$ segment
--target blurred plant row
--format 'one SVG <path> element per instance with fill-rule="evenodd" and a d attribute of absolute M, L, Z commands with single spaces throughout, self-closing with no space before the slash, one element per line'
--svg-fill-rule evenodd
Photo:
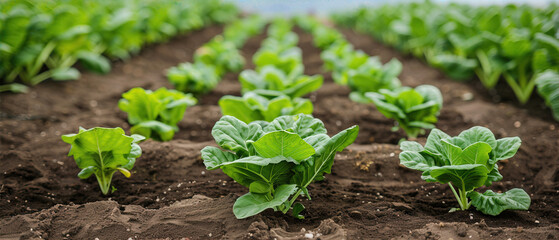
<path fill-rule="evenodd" d="M 237 20 L 225 27 L 223 34 L 218 35 L 195 51 L 193 63 L 185 62 L 168 69 L 166 73 L 168 79 L 178 91 L 200 95 L 209 92 L 214 89 L 221 80 L 224 74 L 229 72 L 236 73 L 242 70 L 245 65 L 245 60 L 239 50 L 246 42 L 251 37 L 260 34 L 266 22 L 262 18 L 257 15 L 252 15 L 246 18 Z"/>
<path fill-rule="evenodd" d="M 453 4 L 443 5 L 427 2 L 406 4 L 389 4 L 372 8 L 363 8 L 347 13 L 333 15 L 333 19 L 337 24 L 354 28 L 359 31 L 371 34 L 376 38 L 406 53 L 423 58 L 430 64 L 440 69 L 454 79 L 467 80 L 476 75 L 487 89 L 493 89 L 502 78 L 513 91 L 520 103 L 524 104 L 529 100 L 535 87 L 553 110 L 555 118 L 559 121 L 559 7 L 554 4 L 542 9 L 526 5 L 486 6 L 473 7 L 469 5 Z"/>
<path fill-rule="evenodd" d="M 165 41 L 175 35 L 198 29 L 209 24 L 229 22 L 238 16 L 238 10 L 234 5 L 223 3 L 219 0 L 203 0 L 186 1 L 164 0 L 51 0 L 47 1 L 37 0 L 10 0 L 2 2 L 0 9 L 0 91 L 23 92 L 28 88 L 24 85 L 35 85 L 47 79 L 61 81 L 78 79 L 81 75 L 75 64 L 79 62 L 80 67 L 99 73 L 107 73 L 111 69 L 110 60 L 125 59 L 139 52 L 141 48 L 147 44 Z"/>
<path fill-rule="evenodd" d="M 352 44 L 348 42 L 338 30 L 326 26 L 317 19 L 309 16 L 301 16 L 296 18 L 297 23 L 304 30 L 312 34 L 314 45 L 322 50 L 321 55 L 326 70 L 332 72 L 333 79 L 337 84 L 348 86 L 352 92 L 349 97 L 354 101 L 362 103 L 373 103 L 379 111 L 388 118 L 394 119 L 396 124 L 392 131 L 402 128 L 409 138 L 416 138 L 419 134 L 423 134 L 426 129 L 433 129 L 443 104 L 443 98 L 438 88 L 430 85 L 424 85 L 414 88 L 402 87 L 398 76 L 402 70 L 402 64 L 395 58 L 383 65 L 378 56 L 370 56 L 360 50 L 355 50 Z"/>

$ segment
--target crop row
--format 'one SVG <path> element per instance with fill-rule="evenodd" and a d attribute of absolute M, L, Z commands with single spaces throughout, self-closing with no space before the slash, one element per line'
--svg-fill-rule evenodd
<path fill-rule="evenodd" d="M 80 72 L 74 65 L 79 62 L 80 67 L 99 73 L 108 73 L 111 68 L 109 60 L 129 58 L 131 54 L 136 54 L 147 44 L 165 41 L 171 37 L 197 29 L 212 23 L 221 23 L 228 22 L 237 17 L 238 11 L 234 5 L 222 3 L 218 0 L 204 1 L 200 0 L 190 1 L 161 0 L 157 1 L 123 0 L 77 0 L 57 1 L 56 5 L 50 1 L 32 0 L 28 1 L 10 0 L 0 3 L 0 79 L 0 91 L 24 92 L 28 88 L 24 85 L 35 85 L 47 79 L 52 79 L 57 81 L 74 80 L 80 78 Z M 18 79 L 23 84 L 15 83 Z"/>
<path fill-rule="evenodd" d="M 519 102 L 523 104 L 529 100 L 535 87 L 551 108 L 555 117 L 559 122 L 559 39 L 559 8 L 553 4 L 549 8 L 541 9 L 527 5 L 487 6 L 477 6 L 454 4 L 441 5 L 429 2 L 407 4 L 389 4 L 372 8 L 362 8 L 358 10 L 333 16 L 333 20 L 340 25 L 347 26 L 372 35 L 383 42 L 393 46 L 404 52 L 425 59 L 429 64 L 438 68 L 454 79 L 467 80 L 476 75 L 486 88 L 493 89 L 502 78 L 514 92 Z"/>
<path fill-rule="evenodd" d="M 293 22 L 280 19 L 273 21 L 268 30 L 268 37 L 253 58 L 256 70 L 245 70 L 239 75 L 243 97 L 225 96 L 218 102 L 224 115 L 214 126 L 211 133 L 219 147 L 208 146 L 201 150 L 201 156 L 208 170 L 220 169 L 238 183 L 248 188 L 248 192 L 237 199 L 232 212 L 240 219 L 256 215 L 267 209 L 291 214 L 294 218 L 303 219 L 304 205 L 296 200 L 301 196 L 312 199 L 308 188 L 311 183 L 323 180 L 331 171 L 336 153 L 343 150 L 355 141 L 360 127 L 353 126 L 330 137 L 322 121 L 309 114 L 313 110 L 310 101 L 301 97 L 320 88 L 323 82 L 322 76 L 304 76 L 301 49 L 297 48 L 298 36 L 291 31 Z M 423 172 L 422 180 L 449 184 L 460 206 L 450 211 L 465 210 L 472 206 L 486 214 L 496 215 L 507 209 L 527 210 L 531 199 L 523 189 L 513 189 L 501 194 L 489 190 L 482 194 L 473 190 L 503 179 L 499 172 L 497 162 L 514 156 L 521 144 L 519 137 L 497 139 L 488 128 L 474 127 L 453 138 L 437 129 L 432 130 L 424 146 L 412 141 L 401 142 L 400 162 L 403 166 Z M 110 185 L 112 177 L 117 170 L 129 178 L 136 159 L 142 154 L 138 143 L 148 137 L 158 140 L 170 140 L 178 129 L 176 125 L 184 116 L 185 109 L 197 100 L 189 93 L 162 88 L 154 91 L 135 88 L 124 94 L 118 106 L 127 113 L 133 135 L 127 136 L 121 128 L 104 128 L 80 129 L 77 134 L 66 134 L 61 138 L 72 146 L 69 153 L 82 171 L 77 176 L 85 179 L 95 174 L 104 195 L 114 191 Z M 392 64 L 381 65 L 377 58 L 366 56 L 363 64 L 350 66 L 354 55 L 365 54 L 354 51 L 336 30 L 324 27 L 320 22 L 310 19 L 298 19 L 300 25 L 313 32 L 316 44 L 324 50 L 325 61 L 339 77 L 344 75 L 355 99 L 370 99 L 386 117 L 394 117 L 402 127 L 430 128 L 435 126 L 417 124 L 407 119 L 434 120 L 443 103 L 437 88 L 426 89 L 401 87 Z M 235 51 L 244 41 L 230 42 L 226 39 L 248 39 L 254 28 L 238 29 L 239 38 L 218 36 L 195 53 L 195 64 L 205 64 L 219 76 L 228 71 L 237 71 L 237 64 L 218 60 L 230 56 L 239 59 Z M 341 44 L 350 50 L 328 59 L 328 52 L 335 54 Z M 252 25 L 256 18 L 248 18 L 232 25 Z M 183 87 L 182 91 L 196 90 L 195 85 L 175 84 Z M 218 46 L 231 43 L 235 47 L 223 52 Z M 402 119 L 384 112 L 383 107 L 396 112 Z M 212 61 L 204 62 L 206 52 L 216 53 L 208 56 Z M 216 86 L 213 81 L 201 78 L 212 86 Z M 437 96 L 436 101 L 429 99 L 430 95 Z M 349 83 L 362 81 L 362 85 Z"/>

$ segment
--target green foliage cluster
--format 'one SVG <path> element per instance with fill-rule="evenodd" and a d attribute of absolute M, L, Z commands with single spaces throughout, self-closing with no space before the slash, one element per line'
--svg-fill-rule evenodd
<path fill-rule="evenodd" d="M 388 118 L 396 120 L 398 124 L 394 130 L 400 127 L 404 130 L 408 137 L 415 138 L 420 134 L 425 134 L 424 129 L 431 129 L 435 128 L 435 123 L 439 120 L 437 119 L 443 104 L 443 99 L 439 89 L 430 85 L 421 85 L 415 88 L 403 87 L 393 90 L 382 89 L 378 92 L 371 92 L 365 93 L 364 100 L 373 102 L 377 108 L 378 111 Z M 350 98 L 360 98 L 362 95 L 350 95 Z"/>
<path fill-rule="evenodd" d="M 364 8 L 345 14 L 333 15 L 334 22 L 371 34 L 382 41 L 403 51 L 425 59 L 430 64 L 441 69 L 453 79 L 469 79 L 475 74 L 487 89 L 493 89 L 500 79 L 504 79 L 516 95 L 520 103 L 524 104 L 528 101 L 535 87 L 547 89 L 545 85 L 549 81 L 537 80 L 549 70 L 559 74 L 559 42 L 558 38 L 559 26 L 556 21 L 559 17 L 559 8 L 555 3 L 543 9 L 527 5 L 485 6 L 476 6 L 457 4 L 449 4 L 441 5 L 430 2 L 405 4 L 389 4 L 372 8 Z M 551 102 L 548 90 L 539 91 L 546 101 Z M 552 107 L 555 116 L 559 115 L 556 108 Z M 549 78 L 549 74 L 542 78 Z"/>
<path fill-rule="evenodd" d="M 520 138 L 516 137 L 497 139 L 489 129 L 482 127 L 474 127 L 464 131 L 454 138 L 437 129 L 432 130 L 424 147 L 416 142 L 407 141 L 401 143 L 400 163 L 411 169 L 422 171 L 422 179 L 431 182 L 448 183 L 459 204 L 459 208 L 454 208 L 450 211 L 461 210 L 467 210 L 472 205 L 485 214 L 496 216 L 506 209 L 518 210 L 527 210 L 530 205 L 530 197 L 524 190 L 515 188 L 504 193 L 496 193 L 490 190 L 482 194 L 473 190 L 483 186 L 490 186 L 494 182 L 502 180 L 503 176 L 499 172 L 497 163 L 502 160 L 509 159 L 515 155 L 521 144 Z"/>
<path fill-rule="evenodd" d="M 428 85 L 419 86 L 415 89 L 401 86 L 398 76 L 402 70 L 402 65 L 396 58 L 383 65 L 377 56 L 372 57 L 361 51 L 356 49 L 335 29 L 327 27 L 315 18 L 308 16 L 300 16 L 295 19 L 299 26 L 313 35 L 314 44 L 323 50 L 321 54 L 325 69 L 331 71 L 334 81 L 339 84 L 348 86 L 351 90 L 350 98 L 354 101 L 364 103 L 373 102 L 379 111 L 388 118 L 394 119 L 398 125 L 393 128 L 394 132 L 400 127 L 404 130 L 408 137 L 414 138 L 424 133 L 424 129 L 432 129 L 437 121 L 437 117 L 442 107 L 442 95 L 436 87 Z"/>
<path fill-rule="evenodd" d="M 238 11 L 234 5 L 215 0 L 204 1 L 200 0 L 190 1 L 160 0 L 78 0 L 54 1 L 30 0 L 26 1 L 8 0 L 0 3 L 0 79 L 0 91 L 24 92 L 28 87 L 14 81 L 18 80 L 27 85 L 35 85 L 47 79 L 61 81 L 79 79 L 80 73 L 74 66 L 78 61 L 83 68 L 100 73 L 108 73 L 111 68 L 109 59 L 127 59 L 131 54 L 135 54 L 146 44 L 164 41 L 177 34 L 188 32 L 208 24 L 228 22 L 237 17 Z"/>
<path fill-rule="evenodd" d="M 145 138 L 139 135 L 126 136 L 124 131 L 120 128 L 104 128 L 98 127 L 90 129 L 79 128 L 79 133 L 63 135 L 62 140 L 67 143 L 72 144 L 68 156 L 73 156 L 77 165 L 82 170 L 78 173 L 78 177 L 85 180 L 94 174 L 98 181 L 100 187 L 103 194 L 108 194 L 113 176 L 116 171 L 120 171 L 125 177 L 130 177 L 130 171 L 133 167 L 137 158 L 141 155 L 142 151 L 137 143 Z"/>
<path fill-rule="evenodd" d="M 237 20 L 227 26 L 224 31 L 223 35 L 218 35 L 201 47 L 197 49 L 194 55 L 194 63 L 182 63 L 167 70 L 166 74 L 169 81 L 180 91 L 198 95 L 206 93 L 214 89 L 221 79 L 224 74 L 228 72 L 238 72 L 244 68 L 245 61 L 239 50 L 250 37 L 259 34 L 265 23 L 257 14 L 246 18 Z"/>
<path fill-rule="evenodd" d="M 310 100 L 299 98 L 320 88 L 323 82 L 322 76 L 318 75 L 311 76 L 303 75 L 303 67 L 301 49 L 297 47 L 298 37 L 292 30 L 292 22 L 284 19 L 274 19 L 268 29 L 268 36 L 262 43 L 261 47 L 253 57 L 256 70 L 244 70 L 239 76 L 243 93 L 243 97 L 224 96 L 219 102 L 223 115 L 231 115 L 247 123 L 259 120 L 270 121 L 282 115 L 311 114 L 314 109 Z"/>
<path fill-rule="evenodd" d="M 238 198 L 233 207 L 233 211 L 236 217 L 240 219 L 255 215 L 267 209 L 271 209 L 285 213 L 292 209 L 292 216 L 299 218 L 304 218 L 300 214 L 304 207 L 301 203 L 294 203 L 301 194 L 311 200 L 308 187 L 313 182 L 323 180 L 325 174 L 330 173 L 336 152 L 341 151 L 356 139 L 358 132 L 358 126 L 351 127 L 329 138 L 323 124 L 320 120 L 308 115 L 301 114 L 292 116 L 281 116 L 270 122 L 258 121 L 247 124 L 233 116 L 224 116 L 215 125 L 212 131 L 215 140 L 222 149 L 209 146 L 202 149 L 202 158 L 208 170 L 220 169 L 234 180 L 249 189 L 248 193 Z"/>
<path fill-rule="evenodd" d="M 132 125 L 131 132 L 137 134 L 160 141 L 171 141 L 174 135 L 178 130 L 177 124 L 183 119 L 186 108 L 195 104 L 198 101 L 190 94 L 185 94 L 179 91 L 160 88 L 154 92 L 140 88 L 133 88 L 122 95 L 123 98 L 119 101 L 118 105 L 120 109 L 128 114 L 128 122 Z"/>
<path fill-rule="evenodd" d="M 246 123 L 250 123 L 254 121 L 262 120 L 270 122 L 280 116 L 288 115 L 307 114 L 312 114 L 313 110 L 313 106 L 310 100 L 301 98 L 292 98 L 286 95 L 281 92 L 268 90 L 260 91 L 254 91 L 245 93 L 242 97 L 232 96 L 224 96 L 219 101 L 219 105 L 222 111 L 222 114 L 232 116 Z"/>

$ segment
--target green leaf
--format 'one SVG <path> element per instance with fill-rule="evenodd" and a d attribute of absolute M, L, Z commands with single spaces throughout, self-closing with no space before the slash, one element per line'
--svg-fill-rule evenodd
<path fill-rule="evenodd" d="M 249 186 L 249 191 L 250 193 L 254 193 L 265 194 L 271 192 L 272 188 L 272 185 L 266 182 L 262 181 L 254 181 L 256 182 L 252 182 Z"/>
<path fill-rule="evenodd" d="M 304 205 L 298 202 L 293 205 L 292 215 L 298 219 L 304 219 L 304 216 L 299 214 L 305 209 Z"/>
<path fill-rule="evenodd" d="M 465 164 L 463 165 L 452 165 L 439 167 L 435 167 L 431 168 L 430 175 L 434 178 L 439 182 L 445 184 L 450 182 L 458 188 L 460 189 L 464 188 L 466 191 L 470 191 L 475 188 L 483 186 L 487 178 L 489 171 L 485 165 L 477 164 Z"/>
<path fill-rule="evenodd" d="M 111 68 L 111 66 L 109 60 L 101 55 L 92 52 L 84 51 L 79 51 L 81 52 L 77 53 L 77 58 L 82 62 L 83 66 L 90 70 L 98 73 L 102 73 L 104 74 L 110 72 Z"/>
<path fill-rule="evenodd" d="M 248 193 L 238 198 L 235 203 L 233 207 L 233 211 L 237 219 L 243 219 L 258 214 L 267 209 L 271 208 L 275 208 L 283 204 L 297 189 L 296 185 L 292 184 L 285 184 L 276 188 L 274 194 L 273 199 L 268 200 L 265 195 L 262 194 Z"/>
<path fill-rule="evenodd" d="M 316 149 L 316 155 L 308 160 L 302 162 L 301 165 L 295 168 L 295 175 L 293 178 L 294 182 L 300 187 L 307 187 L 312 182 L 324 179 L 323 174 L 325 173 L 330 174 L 336 152 L 342 151 L 346 147 L 353 143 L 357 136 L 359 130 L 359 126 L 353 126 L 331 137 L 326 144 Z"/>
<path fill-rule="evenodd" d="M 497 143 L 495 149 L 494 147 L 493 152 L 497 161 L 502 160 L 508 159 L 514 156 L 520 147 L 521 143 L 521 139 L 518 137 L 510 137 L 506 138 L 498 139 L 496 143 Z"/>
<path fill-rule="evenodd" d="M 77 69 L 73 68 L 69 67 L 71 68 L 61 68 L 52 70 L 52 75 L 51 75 L 53 80 L 60 81 L 75 80 L 79 79 L 81 74 L 80 73 Z"/>
<path fill-rule="evenodd" d="M 469 146 L 465 149 L 463 151 L 459 156 L 460 162 L 455 164 L 454 162 L 453 165 L 472 164 L 487 164 L 487 163 L 489 159 L 489 154 L 492 150 L 489 144 L 482 142 L 478 142 Z"/>
<path fill-rule="evenodd" d="M 82 171 L 77 175 L 81 178 L 86 178 L 95 173 L 103 194 L 107 194 L 113 174 L 119 168 L 131 169 L 136 158 L 141 155 L 141 150 L 138 145 L 134 142 L 134 138 L 125 135 L 124 131 L 120 128 L 102 128 L 99 127 L 86 130 L 81 128 L 78 134 L 68 134 L 62 136 L 62 140 L 72 146 L 69 152 L 68 156 L 73 156 L 78 166 Z"/>
<path fill-rule="evenodd" d="M 559 121 L 559 72 L 552 70 L 548 70 L 536 76 L 536 80 L 535 81 L 539 95 L 545 99 L 546 105 L 550 107 L 554 116 L 555 120 Z"/>
<path fill-rule="evenodd" d="M 456 145 L 463 149 L 475 143 L 479 142 L 483 142 L 488 144 L 493 149 L 495 149 L 497 145 L 497 142 L 492 132 L 488 129 L 484 127 L 476 126 L 462 132 L 456 137 L 452 138 L 451 142 Z"/>
<path fill-rule="evenodd" d="M 208 170 L 213 170 L 218 168 L 225 163 L 234 161 L 238 158 L 234 153 L 223 151 L 220 149 L 215 147 L 207 146 L 202 149 L 201 153 L 201 157 L 203 160 L 204 164 Z"/>
<path fill-rule="evenodd" d="M 159 141 L 168 141 L 172 140 L 176 130 L 174 127 L 158 121 L 145 121 L 135 125 L 130 129 L 131 133 L 141 135 L 147 138 L 153 138 Z"/>
<path fill-rule="evenodd" d="M 495 216 L 506 210 L 528 210 L 530 206 L 531 200 L 529 195 L 522 189 L 515 188 L 503 193 L 496 193 L 491 190 L 487 190 L 485 193 L 481 194 L 477 192 L 472 192 L 468 195 L 472 200 L 471 204 L 476 207 L 477 210 L 482 212 L 485 214 Z"/>
<path fill-rule="evenodd" d="M 214 126 L 212 130 L 212 135 L 219 146 L 227 150 L 232 150 L 230 151 L 236 152 L 242 155 L 248 154 L 249 150 L 247 145 L 247 141 L 252 141 L 256 140 L 261 137 L 262 131 L 261 126 L 256 123 L 253 123 L 248 125 L 236 118 L 231 116 L 223 116 Z"/>
<path fill-rule="evenodd" d="M 294 133 L 290 133 L 286 131 L 279 131 L 275 132 L 268 133 L 252 144 L 261 157 L 272 158 L 278 156 L 289 157 L 294 159 L 300 162 L 301 161 L 311 156 L 315 153 L 315 149 L 310 145 L 303 140 L 300 136 Z"/>
<path fill-rule="evenodd" d="M 16 83 L 10 83 L 12 84 L 8 84 L 0 85 L 0 92 L 6 92 L 23 93 L 27 92 L 29 88 L 26 86 L 22 84 Z"/>

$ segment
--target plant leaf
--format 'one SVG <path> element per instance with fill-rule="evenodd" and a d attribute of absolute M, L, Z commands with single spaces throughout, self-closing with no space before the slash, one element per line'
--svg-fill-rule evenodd
<path fill-rule="evenodd" d="M 238 198 L 235 203 L 233 207 L 233 211 L 237 219 L 243 219 L 260 213 L 265 210 L 270 208 L 274 208 L 281 205 L 296 191 L 297 187 L 295 184 L 285 184 L 276 188 L 273 198 L 269 201 L 264 194 L 260 194 L 252 193 L 248 193 Z"/>
<path fill-rule="evenodd" d="M 481 194 L 477 192 L 471 192 L 468 196 L 472 200 L 471 204 L 476 207 L 477 210 L 482 212 L 485 214 L 495 216 L 506 210 L 529 210 L 531 200 L 529 195 L 522 189 L 515 188 L 503 193 L 496 193 L 491 190 L 487 190 L 485 193 Z"/>
<path fill-rule="evenodd" d="M 253 145 L 261 157 L 271 158 L 279 156 L 288 157 L 292 158 L 300 162 L 301 161 L 311 156 L 315 153 L 315 149 L 310 145 L 303 140 L 299 135 L 294 133 L 290 133 L 286 131 L 279 131 L 275 132 L 268 133 L 253 143 Z"/>

